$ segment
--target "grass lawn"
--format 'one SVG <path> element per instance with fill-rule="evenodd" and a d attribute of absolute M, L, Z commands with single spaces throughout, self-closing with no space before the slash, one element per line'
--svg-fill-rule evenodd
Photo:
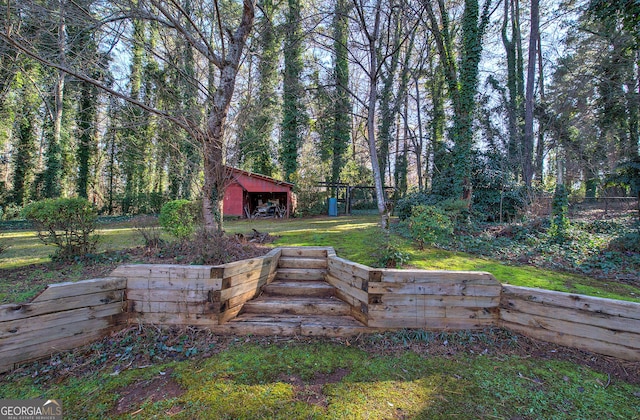
<path fill-rule="evenodd" d="M 409 240 L 392 234 L 391 240 L 397 248 L 409 256 L 407 266 L 423 269 L 485 271 L 492 273 L 500 282 L 523 286 L 640 302 L 640 288 L 621 282 L 600 280 L 578 275 L 547 270 L 534 267 L 509 265 L 502 262 L 459 252 L 453 252 L 437 249 L 420 250 Z M 384 234 L 377 227 L 378 216 L 368 216 L 336 217 L 332 218 L 324 217 L 305 219 L 286 219 L 240 220 L 226 222 L 225 228 L 228 233 L 252 233 L 252 228 L 278 237 L 272 246 L 333 246 L 340 257 L 371 266 L 378 265 L 382 249 L 388 241 Z M 5 232 L 2 237 L 10 248 L 0 256 L 0 270 L 23 267 L 48 261 L 53 248 L 42 245 L 33 231 Z M 111 226 L 102 226 L 97 232 L 100 236 L 98 251 L 115 251 L 143 245 L 142 237 L 131 227 L 121 223 Z M 58 281 L 79 280 L 71 271 Z M 30 291 L 21 298 L 32 296 L 35 292 Z"/>
<path fill-rule="evenodd" d="M 429 419 L 467 418 L 530 419 L 599 419 L 603 418 L 640 419 L 640 384 L 619 379 L 615 372 L 632 372 L 635 379 L 640 366 L 542 343 L 497 331 L 443 334 L 412 331 L 370 335 L 349 339 L 271 338 L 199 336 L 206 333 L 195 329 L 177 330 L 134 327 L 88 346 L 25 365 L 12 374 L 0 375 L 0 399 L 50 398 L 62 401 L 66 418 L 275 419 L 379 419 L 402 418 Z M 376 216 L 351 217 L 280 220 L 234 221 L 226 223 L 227 233 L 250 233 L 252 229 L 278 236 L 272 246 L 306 245 L 333 246 L 341 257 L 375 266 L 388 239 L 378 230 Z M 418 250 L 409 240 L 391 235 L 395 247 L 410 256 L 407 266 L 425 269 L 476 270 L 491 271 L 501 282 L 638 301 L 640 290 L 627 285 L 528 267 L 511 266 L 489 259 L 435 249 Z M 40 244 L 33 232 L 17 231 L 2 235 L 11 248 L 0 257 L 0 272 L 39 268 L 24 278 L 23 284 L 0 285 L 12 289 L 6 295 L 26 300 L 47 282 L 80 279 L 78 264 L 71 264 L 62 279 L 57 268 L 45 269 L 51 249 Z M 142 244 L 141 237 L 130 226 L 102 226 L 100 250 L 118 251 Z M 139 335 L 156 334 L 151 341 L 138 340 Z"/>
<path fill-rule="evenodd" d="M 604 281 L 584 276 L 559 272 L 528 266 L 508 265 L 502 262 L 459 252 L 454 252 L 437 249 L 420 250 L 408 239 L 393 235 L 392 241 L 398 249 L 409 255 L 408 266 L 424 269 L 475 271 L 484 271 L 492 273 L 500 282 L 520 286 L 532 287 L 602 297 L 640 302 L 640 288 L 616 281 Z M 386 238 L 377 227 L 378 216 L 356 216 L 350 217 L 307 219 L 302 220 L 292 219 L 284 222 L 269 220 L 257 220 L 230 222 L 226 226 L 228 231 L 234 233 L 240 232 L 247 233 L 253 229 L 279 236 L 273 245 L 280 246 L 333 246 L 340 257 L 374 267 L 380 258 L 381 249 L 386 243 Z"/>
<path fill-rule="evenodd" d="M 372 336 L 349 346 L 346 342 L 311 340 L 253 340 L 237 339 L 222 350 L 204 358 L 158 364 L 127 370 L 120 364 L 79 376 L 70 373 L 50 382 L 34 373 L 0 382 L 0 398 L 55 398 L 62 401 L 67 418 L 96 418 L 257 419 L 389 419 L 398 418 L 437 419 L 460 418 L 539 419 L 543 418 L 566 419 L 638 418 L 640 410 L 640 386 L 612 380 L 605 374 L 561 360 L 544 360 L 494 352 L 479 354 L 467 351 L 446 356 L 429 354 L 429 342 L 413 348 L 396 346 L 392 352 L 379 351 L 384 340 L 402 340 L 401 334 Z M 476 344 L 482 341 L 483 334 L 478 334 Z"/>

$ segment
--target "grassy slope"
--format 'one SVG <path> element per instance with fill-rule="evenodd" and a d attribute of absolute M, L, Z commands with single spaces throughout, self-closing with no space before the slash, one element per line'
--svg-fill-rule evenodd
<path fill-rule="evenodd" d="M 497 261 L 465 254 L 435 249 L 418 250 L 410 241 L 394 236 L 393 241 L 397 247 L 410 256 L 408 265 L 420 269 L 430 269 L 484 271 L 490 272 L 501 282 L 516 285 L 640 302 L 640 288 L 622 283 L 602 281 L 587 277 L 524 266 L 513 266 Z M 252 229 L 278 236 L 274 246 L 333 246 L 339 256 L 367 265 L 374 266 L 379 258 L 380 249 L 386 244 L 384 236 L 377 227 L 377 216 L 355 216 L 351 217 L 279 220 L 244 220 L 227 222 L 226 227 L 228 233 L 250 233 Z M 10 248 L 0 256 L 0 270 L 47 262 L 52 249 L 41 244 L 37 239 L 34 232 L 26 231 L 8 232 L 3 235 Z M 142 245 L 142 239 L 133 228 L 118 225 L 98 230 L 100 236 L 99 251 L 124 249 L 128 247 Z"/>
<path fill-rule="evenodd" d="M 411 256 L 408 265 L 420 269 L 459 270 L 470 271 L 486 271 L 491 273 L 502 283 L 596 296 L 640 302 L 640 288 L 621 283 L 606 282 L 588 277 L 525 266 L 513 266 L 497 261 L 458 252 L 452 252 L 436 249 L 419 250 L 408 240 L 394 236 L 393 241 L 397 247 Z M 307 220 L 293 220 L 281 222 L 267 220 L 249 221 L 240 221 L 227 224 L 227 229 L 231 232 L 249 232 L 253 228 L 262 232 L 270 232 L 281 237 L 273 244 L 285 246 L 333 246 L 339 256 L 367 265 L 375 265 L 379 257 L 380 249 L 385 243 L 384 236 L 377 227 L 377 216 L 359 216 L 357 217 L 323 218 Z"/>

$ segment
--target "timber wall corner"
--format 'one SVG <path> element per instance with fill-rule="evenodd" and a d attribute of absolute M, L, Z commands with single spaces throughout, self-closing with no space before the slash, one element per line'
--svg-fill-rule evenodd
<path fill-rule="evenodd" d="M 75 348 L 99 339 L 132 323 L 163 325 L 189 325 L 205 327 L 220 332 L 228 331 L 221 326 L 242 312 L 243 304 L 259 295 L 263 286 L 274 280 L 280 256 L 306 251 L 327 256 L 325 280 L 335 288 L 336 297 L 349 304 L 352 315 L 372 332 L 407 328 L 446 331 L 503 328 L 537 339 L 632 361 L 640 361 L 640 303 L 631 302 L 501 284 L 490 273 L 416 270 L 376 269 L 341 258 L 329 247 L 274 248 L 264 256 L 217 266 L 194 266 L 159 264 L 123 265 L 115 269 L 108 278 L 53 284 L 29 303 L 0 305 L 0 372 L 11 370 L 17 363 L 49 356 L 54 353 Z"/>

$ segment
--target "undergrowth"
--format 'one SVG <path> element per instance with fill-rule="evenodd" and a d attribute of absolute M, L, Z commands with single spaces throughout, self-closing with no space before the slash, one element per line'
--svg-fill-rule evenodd
<path fill-rule="evenodd" d="M 561 419 L 634 418 L 640 410 L 640 377 L 625 381 L 616 375 L 626 369 L 604 372 L 587 366 L 594 359 L 608 364 L 610 359 L 538 342 L 500 330 L 452 333 L 417 331 L 402 331 L 341 339 L 254 337 L 239 338 L 215 336 L 203 330 L 134 327 L 74 352 L 54 355 L 46 361 L 24 365 L 11 374 L 0 376 L 0 398 L 55 398 L 61 401 L 67 418 L 126 418 L 231 419 L 314 418 L 318 419 L 411 418 L 423 419 L 456 418 L 556 418 Z M 578 364 L 560 359 L 567 354 L 576 354 Z M 539 356 L 530 357 L 535 348 Z M 167 394 L 167 386 L 175 391 Z M 626 371 L 638 366 L 628 365 Z"/>
<path fill-rule="evenodd" d="M 457 234 L 448 242 L 438 244 L 441 248 L 456 251 L 461 251 L 490 257 L 505 261 L 570 272 L 601 278 L 612 278 L 640 285 L 640 246 L 636 240 L 640 240 L 639 225 L 631 218 L 610 220 L 574 221 L 565 229 L 561 240 L 549 231 L 549 221 L 533 220 L 525 223 L 504 225 L 494 224 L 479 225 L 473 230 Z"/>

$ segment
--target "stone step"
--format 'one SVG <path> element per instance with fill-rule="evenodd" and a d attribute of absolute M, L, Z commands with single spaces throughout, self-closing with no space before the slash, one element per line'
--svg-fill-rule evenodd
<path fill-rule="evenodd" d="M 275 279 L 278 280 L 299 280 L 308 281 L 306 280 L 320 281 L 324 280 L 326 273 L 326 269 L 316 269 L 294 268 L 278 268 Z"/>
<path fill-rule="evenodd" d="M 320 316 L 331 315 L 350 315 L 350 306 L 341 300 L 334 297 L 323 298 L 313 297 L 301 298 L 303 297 L 283 297 L 261 296 L 261 297 L 245 303 L 243 309 L 243 313 L 264 314 L 316 315 Z"/>
<path fill-rule="evenodd" d="M 280 257 L 278 261 L 278 268 L 292 268 L 313 269 L 311 268 L 320 269 L 326 269 L 328 265 L 326 258 L 310 258 L 288 257 Z"/>
<path fill-rule="evenodd" d="M 283 315 L 261 315 L 248 313 L 240 315 L 236 318 L 224 324 L 215 327 L 215 332 L 244 335 L 292 335 L 338 337 L 344 337 L 369 332 L 369 328 L 349 316 L 305 316 Z"/>
<path fill-rule="evenodd" d="M 311 296 L 318 297 L 324 297 L 333 296 L 336 288 L 323 281 L 306 281 L 284 280 L 277 280 L 263 287 L 262 292 L 268 296 L 303 296 L 307 297 Z"/>

